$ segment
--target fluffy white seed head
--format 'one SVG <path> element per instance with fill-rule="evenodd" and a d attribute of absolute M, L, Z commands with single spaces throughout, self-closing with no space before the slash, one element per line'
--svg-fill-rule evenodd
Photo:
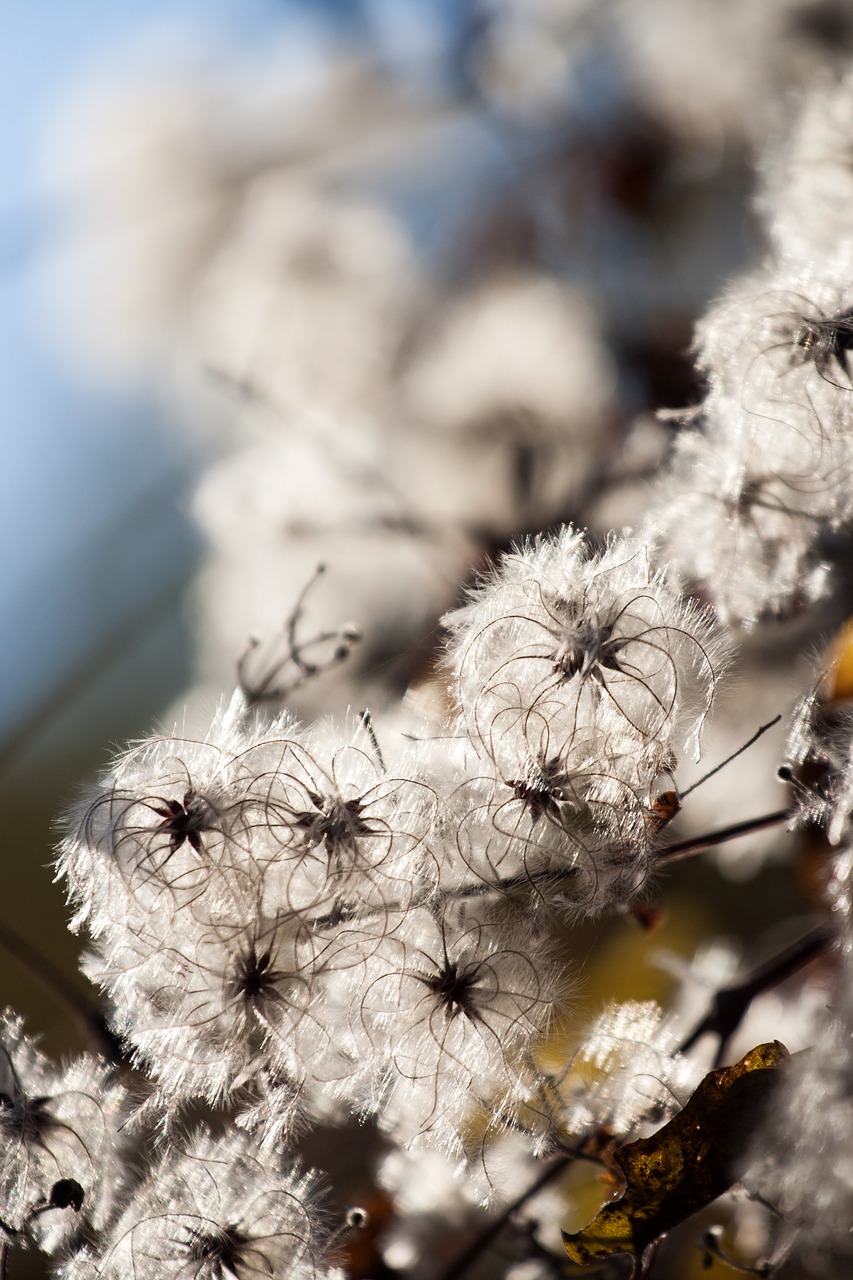
<path fill-rule="evenodd" d="M 670 471 L 661 482 L 656 510 L 673 579 L 709 598 L 722 621 L 751 628 L 761 619 L 796 614 L 825 594 L 829 569 L 818 534 L 820 523 L 808 508 L 814 497 L 815 476 L 799 467 L 787 476 L 767 467 L 767 455 L 735 433 L 727 434 L 687 431 L 678 438 Z M 732 404 L 714 400 L 714 413 L 731 409 L 733 418 L 743 420 Z M 821 502 L 827 489 L 818 489 Z"/>
<path fill-rule="evenodd" d="M 275 1280 L 313 1280 L 327 1274 L 319 1259 L 323 1231 L 317 1224 L 316 1193 L 312 1178 L 303 1176 L 279 1157 L 260 1154 L 244 1134 L 236 1133 L 217 1139 L 200 1130 L 183 1150 L 167 1154 L 139 1187 L 111 1233 L 98 1261 L 96 1274 L 106 1280 L 122 1280 L 131 1274 L 141 1280 L 247 1280 L 260 1274 Z"/>
<path fill-rule="evenodd" d="M 368 1062 L 370 1097 L 383 1125 L 404 1141 L 437 1146 L 455 1154 L 462 1151 L 464 1119 L 479 1102 L 493 1112 L 520 1096 L 531 1041 L 546 1029 L 556 992 L 556 974 L 547 941 L 528 937 L 502 923 L 485 923 L 459 904 L 447 907 L 441 914 L 421 908 L 406 913 L 379 946 L 373 946 L 359 997 L 355 1030 L 363 1061 Z"/>
<path fill-rule="evenodd" d="M 89 1057 L 77 1058 L 64 1068 L 53 1066 L 24 1032 L 20 1019 L 7 1012 L 0 1019 L 0 1217 L 11 1229 L 37 1241 L 40 1247 L 51 1253 L 104 1226 L 128 1176 L 121 1165 L 123 1143 L 121 1129 L 127 1112 L 127 1094 L 105 1064 Z"/>
<path fill-rule="evenodd" d="M 451 632 L 450 659 L 464 724 L 477 749 L 486 757 L 511 768 L 537 752 L 543 737 L 565 754 L 600 743 L 606 757 L 608 739 L 631 738 L 638 744 L 654 744 L 661 757 L 696 751 L 698 736 L 712 701 L 721 653 L 708 616 L 670 587 L 664 573 L 653 568 L 653 540 L 641 535 L 614 536 L 602 552 L 593 553 L 582 533 L 567 527 L 557 538 L 537 540 L 507 556 L 467 606 L 444 619 Z"/>
<path fill-rule="evenodd" d="M 552 1082 L 557 1103 L 554 1113 L 557 1129 L 576 1136 L 602 1126 L 623 1137 L 647 1121 L 659 1122 L 684 1104 L 701 1076 L 701 1069 L 677 1052 L 677 1038 L 655 1001 L 612 1003 L 595 1022 L 566 1067 Z"/>
<path fill-rule="evenodd" d="M 307 1107 L 316 1113 L 318 1090 L 352 1072 L 344 1041 L 346 995 L 363 966 L 372 928 L 381 940 L 388 911 L 402 912 L 421 889 L 425 842 L 433 824 L 436 799 L 432 786 L 410 778 L 408 765 L 391 777 L 363 732 L 342 741 L 323 733 L 304 734 L 285 717 L 266 727 L 248 728 L 233 717 L 218 719 L 204 741 L 156 738 L 124 756 L 103 780 L 102 789 L 82 807 L 60 853 L 60 865 L 97 944 L 86 970 L 109 997 L 114 1022 L 155 1081 L 166 1106 L 178 1106 L 194 1097 L 245 1104 L 246 1124 L 261 1124 L 265 1133 L 288 1131 Z M 257 1081 L 268 1082 L 257 1097 Z"/>
<path fill-rule="evenodd" d="M 815 600 L 826 590 L 825 540 L 853 519 L 851 429 L 853 425 L 853 392 L 847 358 L 853 346 L 853 292 L 849 286 L 853 265 L 849 242 L 819 265 L 769 262 L 759 271 L 735 283 L 705 317 L 698 332 L 699 366 L 709 378 L 710 390 L 690 429 L 677 438 L 673 463 L 661 481 L 653 514 L 662 528 L 671 565 L 688 586 L 705 591 L 725 620 L 751 625 L 765 616 L 792 614 Z"/>
<path fill-rule="evenodd" d="M 436 882 L 443 887 L 479 884 L 482 891 L 523 898 L 532 915 L 589 914 L 635 898 L 651 871 L 653 862 L 649 804 L 653 769 L 647 766 L 635 741 L 602 760 L 601 748 L 586 755 L 530 754 L 510 776 L 501 776 L 490 762 L 470 757 L 468 775 L 446 800 L 446 840 L 433 843 Z"/>

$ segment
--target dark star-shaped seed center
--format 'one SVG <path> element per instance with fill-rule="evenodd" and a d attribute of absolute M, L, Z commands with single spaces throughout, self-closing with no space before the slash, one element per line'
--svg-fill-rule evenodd
<path fill-rule="evenodd" d="M 200 1265 L 204 1270 L 199 1273 L 207 1280 L 227 1280 L 237 1276 L 239 1267 L 245 1255 L 246 1247 L 249 1242 L 248 1237 L 233 1226 L 211 1226 L 207 1228 L 199 1228 L 191 1233 L 188 1245 L 188 1251 L 191 1261 Z"/>
<path fill-rule="evenodd" d="M 478 981 L 481 965 L 464 966 L 449 961 L 433 975 L 418 975 L 419 979 L 436 998 L 444 1009 L 446 1017 L 450 1020 L 461 1014 L 473 1020 L 478 1019 Z"/>
<path fill-rule="evenodd" d="M 342 852 L 356 853 L 359 838 L 374 836 L 377 832 L 363 817 L 364 801 L 359 799 L 345 801 L 339 797 L 325 797 L 313 792 L 308 792 L 309 798 L 315 809 L 294 813 L 294 826 L 303 832 L 306 844 L 314 846 L 323 844 L 329 858 L 340 856 Z"/>
<path fill-rule="evenodd" d="M 204 801 L 190 789 L 184 795 L 182 804 L 174 800 L 161 800 L 162 807 L 153 806 L 153 811 L 163 819 L 157 829 L 168 833 L 171 852 L 176 852 L 186 841 L 198 853 L 202 848 L 201 833 L 209 827 L 209 811 Z"/>

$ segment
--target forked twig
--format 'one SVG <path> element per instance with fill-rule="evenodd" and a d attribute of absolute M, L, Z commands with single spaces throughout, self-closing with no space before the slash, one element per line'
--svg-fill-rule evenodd
<path fill-rule="evenodd" d="M 284 626 L 286 649 L 284 656 L 272 662 L 266 672 L 254 678 L 249 675 L 248 668 L 251 657 L 262 647 L 261 641 L 251 637 L 245 650 L 237 662 L 238 683 L 249 705 L 280 701 L 314 677 L 346 660 L 361 637 L 361 631 L 351 623 L 334 630 L 320 632 L 306 640 L 300 640 L 297 635 L 297 629 L 304 612 L 305 602 L 311 590 L 326 571 L 326 566 L 321 562 L 301 592 Z M 329 655 L 322 660 L 311 660 L 306 656 L 309 651 L 333 643 L 334 647 Z M 296 671 L 292 679 L 282 681 L 281 676 L 289 664 Z"/>
<path fill-rule="evenodd" d="M 693 1031 L 678 1047 L 682 1053 L 688 1052 L 704 1033 L 718 1034 L 720 1041 L 717 1060 L 724 1059 L 727 1047 L 753 1000 L 760 994 L 787 979 L 824 952 L 834 937 L 833 931 L 828 926 L 819 926 L 746 976 L 716 992 L 710 1010 Z"/>
<path fill-rule="evenodd" d="M 563 1172 L 575 1156 L 573 1152 L 557 1156 L 522 1193 L 503 1210 L 498 1216 L 456 1260 L 444 1274 L 441 1280 L 459 1280 L 482 1253 L 503 1230 L 513 1216 L 524 1204 Z"/>

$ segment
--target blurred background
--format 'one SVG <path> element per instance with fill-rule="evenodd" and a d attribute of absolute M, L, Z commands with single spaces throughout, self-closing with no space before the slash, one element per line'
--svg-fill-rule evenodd
<path fill-rule="evenodd" d="M 48 868 L 56 816 L 122 741 L 184 716 L 196 730 L 205 724 L 251 635 L 264 642 L 249 658 L 249 678 L 267 691 L 287 682 L 275 638 L 321 560 L 330 567 L 306 598 L 305 639 L 356 623 L 365 636 L 348 663 L 287 697 L 304 716 L 342 710 L 357 698 L 388 710 L 403 696 L 428 714 L 439 618 L 483 561 L 521 536 L 572 518 L 600 532 L 638 516 L 672 428 L 652 416 L 698 399 L 688 348 L 696 318 L 730 273 L 761 252 L 751 208 L 756 150 L 784 132 L 800 90 L 841 65 L 851 44 L 852 7 L 826 0 L 752 0 L 747 4 L 620 0 L 380 0 L 35 4 L 4 2 L 0 46 L 0 307 L 2 382 L 3 681 L 0 685 L 0 794 L 5 816 L 3 921 L 70 970 L 74 948 Z M 49 1031 L 58 1015 L 12 940 L 2 968 L 3 995 Z"/>
<path fill-rule="evenodd" d="M 169 183 L 170 149 L 193 147 L 198 102 L 212 87 L 223 115 L 207 122 L 212 131 L 229 130 L 233 99 L 246 114 L 244 140 L 273 128 L 289 94 L 318 74 L 334 49 L 366 48 L 386 23 L 359 4 L 166 0 L 162 3 L 25 3 L 3 0 L 0 13 L 0 364 L 4 406 L 0 436 L 0 534 L 5 551 L 0 587 L 4 679 L 0 688 L 0 793 L 5 829 L 1 926 L 10 930 L 0 970 L 3 1000 L 32 1015 L 54 1050 L 69 1045 L 67 1012 L 35 974 L 41 955 L 58 965 L 73 985 L 77 945 L 64 928 L 66 911 L 49 869 L 56 817 L 124 740 L 145 733 L 192 679 L 192 634 L 185 597 L 203 545 L 188 506 L 201 467 L 215 446 L 203 427 L 193 432 L 164 389 L 150 347 L 168 348 L 172 274 L 174 257 L 204 252 L 183 188 Z M 427 42 L 426 60 L 440 59 L 452 25 L 439 6 L 411 6 L 414 40 Z M 146 252 L 162 277 L 145 296 Z M 233 156 L 242 140 L 219 137 L 222 157 Z M 38 953 L 20 961 L 23 937 Z M 266 80 L 255 101 L 254 69 Z M 197 211 L 203 223 L 205 193 L 199 194 Z"/>
<path fill-rule="evenodd" d="M 307 718 L 371 706 L 380 739 L 442 715 L 439 619 L 488 560 L 520 538 L 573 519 L 595 537 L 640 518 L 679 421 L 656 411 L 688 408 L 702 398 L 689 355 L 695 321 L 731 275 L 762 256 L 756 163 L 784 138 L 803 91 L 834 76 L 853 55 L 853 6 L 846 0 L 201 0 L 82 0 L 77 5 L 1 0 L 0 14 L 0 367 L 3 371 L 0 794 L 3 815 L 0 992 L 57 1053 L 86 1042 L 72 1003 L 90 1004 L 50 867 L 58 817 L 124 742 L 159 725 L 199 734 L 237 680 L 273 710 L 285 704 Z M 723 883 L 712 868 L 686 869 L 671 894 L 668 921 L 652 945 L 626 923 L 577 932 L 577 954 L 598 948 L 583 1000 L 661 996 L 667 979 L 636 961 L 662 942 L 688 956 L 701 937 L 754 931 L 754 902 L 740 890 L 744 876 L 762 874 L 760 901 L 770 924 L 798 907 L 772 839 L 721 854 L 733 879 Z M 723 708 L 707 754 L 718 760 L 794 699 L 806 670 L 790 661 L 839 620 L 822 614 L 744 643 L 740 687 Z M 761 740 L 752 767 L 696 794 L 696 825 L 776 808 L 781 730 Z"/>

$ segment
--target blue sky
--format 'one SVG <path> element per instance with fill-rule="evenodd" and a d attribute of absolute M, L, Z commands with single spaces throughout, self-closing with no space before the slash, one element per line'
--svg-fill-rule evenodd
<path fill-rule="evenodd" d="M 0 477 L 0 545 L 3 549 L 0 577 L 0 670 L 0 739 L 85 660 L 92 647 L 185 572 L 193 543 L 187 520 L 182 517 L 166 433 L 152 404 L 78 384 L 64 368 L 43 329 L 34 282 L 54 212 L 40 179 L 42 139 L 70 93 L 143 46 L 155 58 L 192 45 L 192 39 L 252 43 L 283 18 L 283 6 L 275 0 L 55 0 L 0 0 Z"/>
<path fill-rule="evenodd" d="M 0 499 L 0 620 L 0 742 L 83 663 L 105 638 L 187 576 L 196 543 L 186 515 L 186 459 L 173 457 L 174 441 L 153 402 L 87 386 L 72 377 L 45 333 L 36 285 L 38 270 L 50 270 L 45 254 L 56 209 L 42 179 L 43 138 L 72 92 L 130 60 L 160 64 L 210 46 L 259 45 L 285 22 L 330 22 L 362 31 L 390 62 L 404 63 L 417 45 L 407 84 L 422 70 L 441 66 L 443 55 L 467 9 L 461 0 L 182 0 L 0 0 Z"/>

